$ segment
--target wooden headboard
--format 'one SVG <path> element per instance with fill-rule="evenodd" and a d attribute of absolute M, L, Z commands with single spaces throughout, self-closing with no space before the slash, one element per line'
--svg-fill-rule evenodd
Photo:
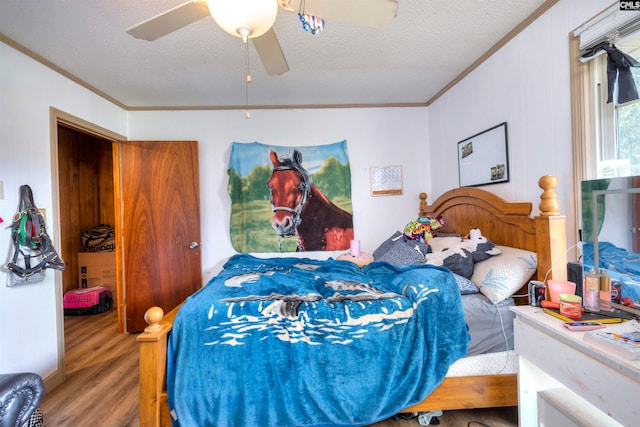
<path fill-rule="evenodd" d="M 437 198 L 432 204 L 428 204 L 426 193 L 420 193 L 420 216 L 436 217 L 442 215 L 446 224 L 438 233 L 457 233 L 465 236 L 472 228 L 479 228 L 483 235 L 499 245 L 514 247 L 536 252 L 538 260 L 537 280 L 543 281 L 545 277 L 566 280 L 566 239 L 565 216 L 559 215 L 560 207 L 554 190 L 557 186 L 557 178 L 548 174 L 539 179 L 538 184 L 543 191 L 540 197 L 540 215 L 531 217 L 532 202 L 509 202 L 494 194 L 482 189 L 470 187 L 464 187 L 451 190 Z"/>

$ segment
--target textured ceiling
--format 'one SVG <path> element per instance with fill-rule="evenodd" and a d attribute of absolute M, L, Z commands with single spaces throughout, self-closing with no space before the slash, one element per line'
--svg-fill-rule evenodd
<path fill-rule="evenodd" d="M 254 106 L 311 106 L 425 104 L 506 35 L 516 28 L 540 7 L 556 2 L 541 0 L 400 0 L 396 19 L 383 29 L 368 28 L 337 22 L 327 22 L 323 33 L 313 35 L 302 30 L 296 15 L 280 9 L 274 28 L 291 70 L 280 76 L 267 76 L 252 45 L 248 46 L 253 81 L 249 86 L 249 105 Z M 0 5 L 0 40 L 38 57 L 49 65 L 127 108 L 229 108 L 245 106 L 244 55 L 242 40 L 223 32 L 210 16 L 152 42 L 135 39 L 124 31 L 131 26 L 180 4 L 186 0 L 1 0 Z"/>

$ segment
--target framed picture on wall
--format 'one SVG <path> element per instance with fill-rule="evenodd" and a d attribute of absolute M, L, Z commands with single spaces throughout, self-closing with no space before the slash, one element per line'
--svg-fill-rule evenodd
<path fill-rule="evenodd" d="M 461 187 L 481 186 L 509 181 L 507 130 L 507 123 L 505 122 L 458 142 L 457 147 L 458 153 L 459 183 Z"/>

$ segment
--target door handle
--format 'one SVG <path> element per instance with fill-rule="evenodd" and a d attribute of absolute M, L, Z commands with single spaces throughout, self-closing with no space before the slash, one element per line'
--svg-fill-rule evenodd
<path fill-rule="evenodd" d="M 189 244 L 189 248 L 191 249 L 195 249 L 199 247 L 199 243 L 194 241 Z"/>

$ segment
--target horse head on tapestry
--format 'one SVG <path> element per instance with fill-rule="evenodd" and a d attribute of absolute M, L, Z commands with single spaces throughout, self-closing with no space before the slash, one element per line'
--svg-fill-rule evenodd
<path fill-rule="evenodd" d="M 294 149 L 292 157 L 280 159 L 273 149 L 270 153 L 270 159 L 273 165 L 273 171 L 268 183 L 271 204 L 274 214 L 272 220 L 272 225 L 279 238 L 296 237 L 297 241 L 297 251 L 342 250 L 349 248 L 350 242 L 354 236 L 352 214 L 335 205 L 312 181 L 308 172 L 302 165 L 302 155 L 299 151 Z"/>

